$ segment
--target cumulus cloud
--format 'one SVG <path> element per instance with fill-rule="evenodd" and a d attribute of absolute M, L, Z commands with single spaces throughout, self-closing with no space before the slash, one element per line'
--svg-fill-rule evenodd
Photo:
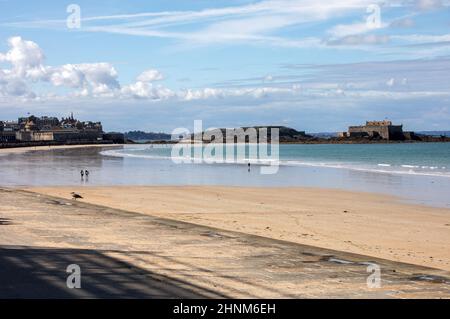
<path fill-rule="evenodd" d="M 10 64 L 10 69 L 0 69 L 0 97 L 20 97 L 31 99 L 39 97 L 30 88 L 34 82 L 48 83 L 55 87 L 65 87 L 74 90 L 69 93 L 67 97 L 107 97 L 128 98 L 160 100 L 177 96 L 174 92 L 164 86 L 151 84 L 151 82 L 163 80 L 164 76 L 160 71 L 153 69 L 146 70 L 137 77 L 136 82 L 122 87 L 118 80 L 118 74 L 112 64 L 103 62 L 95 63 L 68 64 L 57 66 L 46 65 L 44 52 L 37 43 L 17 37 L 13 37 L 8 40 L 9 50 L 5 53 L 0 53 L 0 62 Z M 62 98 L 52 94 L 42 93 L 43 98 Z"/>
<path fill-rule="evenodd" d="M 10 71 L 12 75 L 20 77 L 26 77 L 31 75 L 36 74 L 43 70 L 43 64 L 45 57 L 43 52 L 35 42 L 23 40 L 21 37 L 12 37 L 8 39 L 8 43 L 10 50 L 6 54 L 0 53 L 0 62 L 8 62 L 12 65 L 12 69 Z"/>
<path fill-rule="evenodd" d="M 96 95 L 110 93 L 120 88 L 119 82 L 117 80 L 117 73 L 113 66 L 108 63 L 92 63 L 88 64 L 68 64 L 58 67 L 54 67 L 49 69 L 44 79 L 49 81 L 56 86 L 65 86 L 73 88 L 84 89 Z"/>
<path fill-rule="evenodd" d="M 138 81 L 143 82 L 151 82 L 161 80 L 164 78 L 162 74 L 157 70 L 153 69 L 149 69 L 140 74 L 137 78 Z"/>
<path fill-rule="evenodd" d="M 238 97 L 263 98 L 270 96 L 293 94 L 299 90 L 291 87 L 285 88 L 267 86 L 263 87 L 241 88 L 235 89 L 229 88 L 225 89 L 213 88 L 187 89 L 176 92 L 162 85 L 156 85 L 152 82 L 163 80 L 164 76 L 160 71 L 153 69 L 146 70 L 139 75 L 134 83 L 121 86 L 118 80 L 118 73 L 110 63 L 92 63 L 68 64 L 57 66 L 49 66 L 44 63 L 45 57 L 43 51 L 35 42 L 24 40 L 18 36 L 8 40 L 10 50 L 6 53 L 1 53 L 0 61 L 9 63 L 12 69 L 0 69 L 0 94 L 4 96 L 17 97 L 25 97 L 29 99 L 38 98 L 38 96 L 30 90 L 30 85 L 37 82 L 48 83 L 55 87 L 65 87 L 73 90 L 65 97 L 111 97 L 123 99 L 138 99 L 159 100 L 176 99 L 182 101 L 216 99 Z M 43 93 L 41 98 L 50 99 L 62 98 L 52 94 Z M 263 82 L 274 82 L 274 76 L 268 75 L 263 78 Z"/>
<path fill-rule="evenodd" d="M 161 85 L 155 85 L 150 82 L 158 81 L 164 79 L 163 74 L 159 71 L 154 69 L 150 69 L 141 73 L 137 78 L 135 83 L 130 84 L 123 87 L 120 92 L 123 98 L 130 97 L 140 99 L 162 100 L 170 98 L 176 95 L 173 91 Z"/>
<path fill-rule="evenodd" d="M 117 80 L 117 73 L 113 66 L 108 63 L 98 63 L 68 64 L 60 66 L 48 66 L 44 64 L 45 56 L 42 49 L 35 42 L 22 39 L 21 37 L 13 37 L 8 40 L 9 50 L 5 53 L 0 53 L 0 62 L 10 63 L 11 69 L 0 69 L 0 91 L 3 96 L 25 96 L 29 98 L 36 97 L 36 94 L 30 91 L 27 82 L 48 82 L 55 86 L 63 86 L 81 90 L 80 96 L 109 94 L 121 88 Z"/>
<path fill-rule="evenodd" d="M 159 85 L 156 86 L 149 82 L 137 81 L 137 82 L 123 87 L 121 91 L 123 97 L 131 97 L 141 99 L 161 100 L 170 98 L 175 96 L 175 93 L 169 89 Z"/>
<path fill-rule="evenodd" d="M 23 97 L 32 99 L 35 98 L 35 94 L 29 90 L 29 89 L 25 82 L 18 80 L 12 80 L 14 81 L 9 81 L 3 88 L 3 94 L 8 96 Z"/>
<path fill-rule="evenodd" d="M 414 94 L 425 95 L 442 94 L 446 88 L 443 83 L 448 83 L 448 59 L 384 63 L 365 63 L 342 65 L 316 66 L 304 74 L 296 76 L 268 75 L 248 79 L 242 83 L 238 80 L 233 80 L 223 85 L 213 85 L 205 88 L 174 90 L 153 82 L 165 79 L 160 71 L 153 69 L 146 70 L 137 76 L 134 83 L 121 85 L 118 80 L 118 73 L 110 63 L 87 63 L 52 66 L 46 65 L 44 53 L 35 42 L 24 40 L 16 36 L 8 41 L 10 48 L 8 52 L 0 54 L 0 61 L 11 65 L 9 69 L 0 69 L 0 97 L 61 101 L 77 98 L 94 98 L 129 100 L 174 101 L 182 102 L 197 101 L 218 101 L 225 99 L 246 101 L 267 100 L 295 100 L 301 98 L 311 98 L 337 96 L 357 97 L 366 96 L 386 96 L 398 98 Z M 369 44 L 382 43 L 389 40 L 373 35 L 354 35 L 339 39 L 348 45 L 356 42 Z M 70 89 L 61 96 L 52 89 L 37 94 L 31 89 L 37 82 L 49 84 L 55 87 L 64 87 Z M 302 68 L 308 67 L 301 64 Z"/>
<path fill-rule="evenodd" d="M 221 89 L 215 88 L 206 88 L 194 90 L 190 89 L 181 92 L 177 95 L 182 99 L 188 101 L 196 100 L 219 99 L 226 98 L 247 97 L 260 99 L 261 98 L 287 96 L 292 96 L 301 90 L 298 85 L 291 85 L 293 86 L 281 87 L 270 87 L 266 86 L 262 87 L 236 88 Z"/>

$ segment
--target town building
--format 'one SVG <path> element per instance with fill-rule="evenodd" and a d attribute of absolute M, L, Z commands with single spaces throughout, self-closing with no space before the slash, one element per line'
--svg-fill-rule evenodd
<path fill-rule="evenodd" d="M 19 131 L 15 133 L 16 141 L 27 142 L 52 141 L 54 140 L 53 132 L 49 132 L 29 131 Z"/>
<path fill-rule="evenodd" d="M 108 135 L 103 132 L 102 122 L 80 121 L 74 118 L 73 113 L 69 117 L 60 119 L 46 116 L 40 117 L 32 116 L 19 118 L 17 122 L 12 122 L 0 121 L 0 143 L 44 142 L 67 143 L 88 143 L 104 141 L 109 141 L 115 143 L 125 142 L 123 134 L 117 133 L 113 135 Z"/>
<path fill-rule="evenodd" d="M 19 128 L 18 122 L 10 121 L 0 121 L 0 143 L 8 143 L 15 142 L 16 140 L 16 132 Z"/>

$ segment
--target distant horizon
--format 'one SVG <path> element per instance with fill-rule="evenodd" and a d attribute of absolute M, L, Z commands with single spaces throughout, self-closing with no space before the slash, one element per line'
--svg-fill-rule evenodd
<path fill-rule="evenodd" d="M 257 124 L 253 125 L 247 125 L 225 126 L 218 126 L 218 128 L 227 128 L 250 127 L 263 126 L 261 127 L 281 126 L 286 127 L 294 129 L 298 131 L 304 131 L 308 134 L 335 134 L 340 132 L 347 131 L 348 126 L 344 129 L 336 131 L 309 131 L 299 128 L 283 124 L 272 124 L 268 125 Z M 38 114 L 40 115 L 32 114 L 20 115 L 13 119 L 8 119 L 0 118 L 0 122 L 16 122 L 19 118 L 24 117 L 36 116 L 37 117 L 49 117 L 66 118 L 71 116 L 71 112 L 69 114 L 61 116 L 57 116 L 52 114 Z M 158 130 L 135 128 L 129 128 L 131 129 L 119 130 L 110 129 L 104 130 L 110 132 L 117 132 L 126 133 L 134 131 L 141 131 L 147 133 L 156 133 L 171 134 L 171 131 Z M 423 132 L 450 132 L 450 128 L 448 129 L 411 129 L 407 128 L 406 131 Z M 75 119 L 82 121 L 86 121 L 101 122 L 104 128 L 105 126 L 104 122 L 100 119 L 82 119 L 77 117 L 75 112 L 73 115 Z M 364 125 L 366 121 L 370 121 L 375 119 L 368 119 L 363 122 L 359 123 L 353 123 L 349 125 Z M 401 125 L 403 124 L 392 121 L 394 125 Z M 181 126 L 189 129 L 193 128 L 188 125 L 186 126 Z M 212 127 L 204 127 L 204 129 L 208 129 Z M 178 127 L 174 127 L 172 130 L 176 129 Z M 380 121 L 385 119 L 379 119 Z"/>

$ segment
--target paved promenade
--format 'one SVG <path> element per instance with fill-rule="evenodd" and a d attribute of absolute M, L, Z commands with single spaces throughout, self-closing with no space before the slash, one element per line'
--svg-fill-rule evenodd
<path fill-rule="evenodd" d="M 15 190 L 0 189 L 0 298 L 132 298 L 302 298 L 450 298 L 450 274 L 444 271 L 308 246 L 155 217 Z M 81 289 L 69 289 L 66 284 L 67 273 L 66 268 L 74 263 L 81 268 Z M 366 271 L 370 265 L 380 266 L 381 288 L 368 287 L 367 280 L 371 273 Z"/>

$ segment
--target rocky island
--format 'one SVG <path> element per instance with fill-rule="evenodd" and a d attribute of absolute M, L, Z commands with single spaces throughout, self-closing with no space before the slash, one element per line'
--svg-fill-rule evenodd
<path fill-rule="evenodd" d="M 201 133 L 193 134 L 180 140 L 183 142 L 198 142 L 209 143 L 213 142 L 224 143 L 228 140 L 228 143 L 234 139 L 234 143 L 241 142 L 249 142 L 249 136 L 255 132 L 260 142 L 260 134 L 267 137 L 268 142 L 272 141 L 271 132 L 274 128 L 279 130 L 279 143 L 307 144 L 354 144 L 377 143 L 393 143 L 434 142 L 450 142 L 450 137 L 443 135 L 437 136 L 422 134 L 417 134 L 412 131 L 403 131 L 403 125 L 395 125 L 390 121 L 385 120 L 381 121 L 367 121 L 365 125 L 355 126 L 349 126 L 348 131 L 336 133 L 334 136 L 325 137 L 308 134 L 304 131 L 299 131 L 293 128 L 282 126 L 259 126 L 235 128 L 219 128 L 221 134 L 216 135 L 210 131 L 205 131 Z"/>

